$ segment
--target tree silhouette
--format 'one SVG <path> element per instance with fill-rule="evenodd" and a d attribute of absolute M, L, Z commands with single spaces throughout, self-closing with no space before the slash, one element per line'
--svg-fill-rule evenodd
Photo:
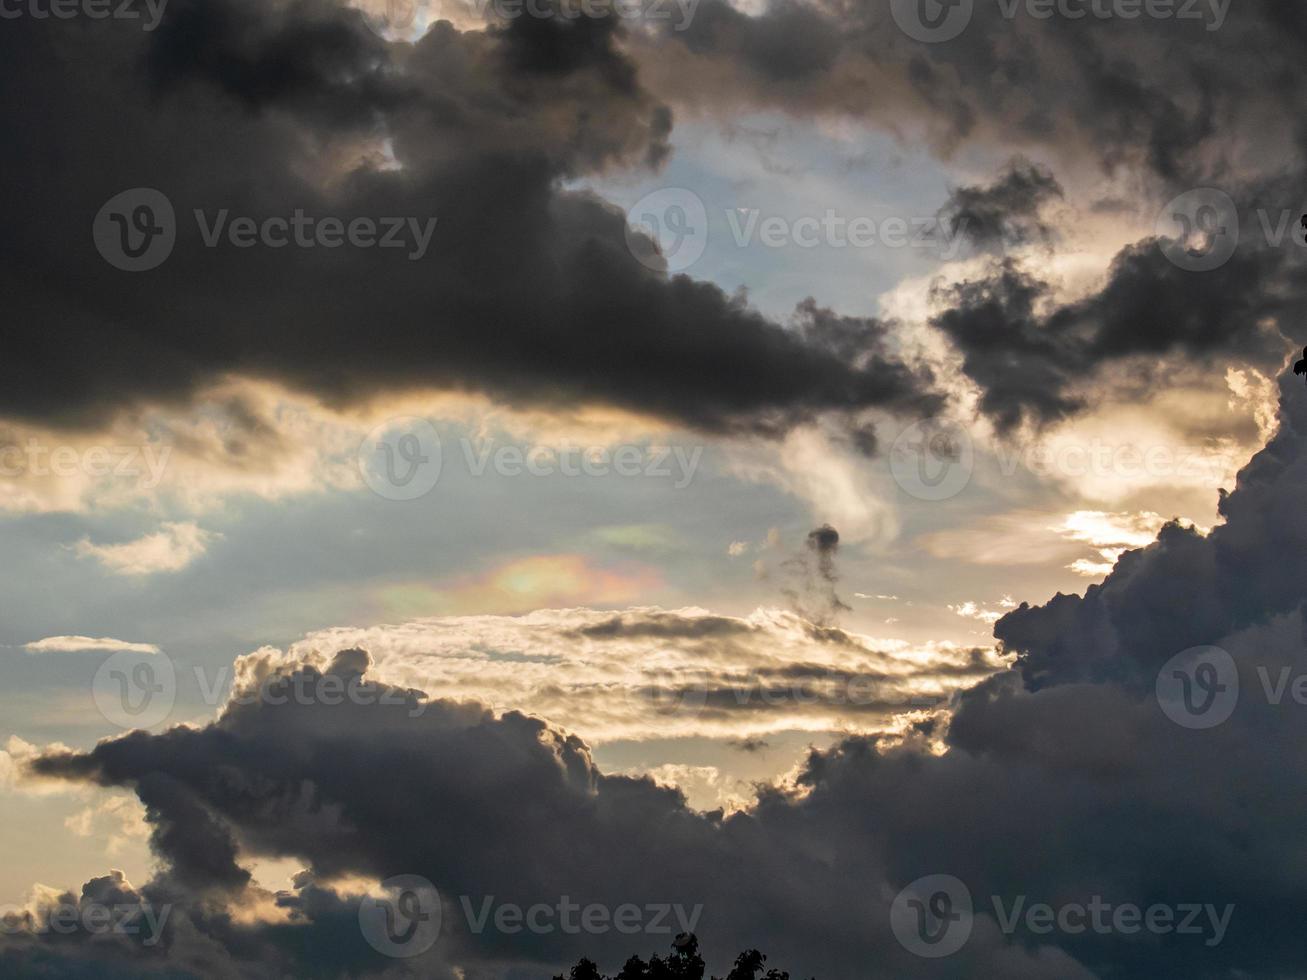
<path fill-rule="evenodd" d="M 654 953 L 647 963 L 638 956 L 632 956 L 615 977 L 604 977 L 592 961 L 582 958 L 565 977 L 558 975 L 552 980 L 703 980 L 705 964 L 699 953 L 697 937 L 693 934 L 681 934 L 673 943 L 673 952 L 663 959 Z M 789 972 L 770 969 L 760 978 L 761 971 L 765 968 L 766 956 L 754 948 L 741 953 L 724 980 L 789 980 Z M 723 980 L 714 976 L 711 980 Z"/>

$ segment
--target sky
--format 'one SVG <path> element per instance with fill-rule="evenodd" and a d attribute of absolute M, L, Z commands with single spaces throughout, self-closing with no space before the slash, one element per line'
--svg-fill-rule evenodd
<path fill-rule="evenodd" d="M 0 431 L 0 973 L 44 977 L 616 977 L 632 955 L 722 977 L 751 948 L 797 978 L 1298 976 L 1305 951 L 1291 913 L 1307 889 L 1299 822 L 1307 684 L 1306 572 L 1307 396 L 1302 377 L 1307 141 L 1298 68 L 1307 49 L 1307 13 L 1277 0 L 355 0 L 0 0 L 3 373 Z"/>

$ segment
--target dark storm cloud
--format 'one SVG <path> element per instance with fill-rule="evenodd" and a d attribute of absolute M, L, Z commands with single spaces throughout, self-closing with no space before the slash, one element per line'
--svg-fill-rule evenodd
<path fill-rule="evenodd" d="M 1045 204 L 1063 196 L 1062 188 L 1049 169 L 1018 159 L 1011 163 L 1006 173 L 989 185 L 960 187 L 954 191 L 940 214 L 954 235 L 962 234 L 977 248 L 988 249 L 1022 246 L 1033 242 L 1050 243 L 1054 235 L 1053 229 L 1041 219 L 1040 213 Z"/>
<path fill-rule="evenodd" d="M 1173 185 L 1221 172 L 1221 155 L 1257 147 L 1287 151 L 1304 146 L 1302 87 L 1289 83 L 1307 49 L 1307 31 L 1297 8 L 1272 0 L 1232 3 L 1222 21 L 1208 3 L 1166 5 L 1173 16 L 1153 17 L 1134 7 L 1134 15 L 1100 17 L 1095 11 L 1118 9 L 1113 4 L 1069 4 L 1084 15 L 1067 17 L 1041 4 L 977 2 L 965 30 L 940 44 L 915 41 L 896 23 L 890 3 L 845 3 L 817 0 L 797 10 L 792 3 L 766 4 L 754 17 L 737 11 L 725 0 L 705 0 L 688 29 L 668 31 L 641 54 L 665 90 L 688 102 L 729 112 L 745 107 L 777 107 L 806 118 L 815 113 L 862 116 L 896 129 L 911 119 L 946 153 L 974 140 L 1001 146 L 1042 147 L 1071 159 L 1090 158 L 1108 168 L 1141 167 Z M 785 52 L 768 57 L 771 39 L 801 18 L 805 23 Z M 1217 134 L 1240 133 L 1247 143 L 1218 142 Z M 1250 157 L 1261 168 L 1267 159 L 1260 149 Z M 900 12 L 910 16 L 915 4 L 904 3 Z"/>
<path fill-rule="evenodd" d="M 765 16 L 749 16 L 727 3 L 710 0 L 699 5 L 693 20 L 682 36 L 688 48 L 698 54 L 738 61 L 747 70 L 775 83 L 809 78 L 830 70 L 840 50 L 841 40 L 837 25 L 818 7 L 789 0 L 778 0 L 768 6 Z"/>
<path fill-rule="evenodd" d="M 152 401 L 180 401 L 228 373 L 276 379 L 341 406 L 412 388 L 484 391 L 510 404 L 618 406 L 710 431 L 779 433 L 822 412 L 856 414 L 868 408 L 931 415 L 941 404 L 930 377 L 897 359 L 882 324 L 843 324 L 814 305 L 802 307 L 788 325 L 770 321 L 712 285 L 649 271 L 627 251 L 624 214 L 589 194 L 561 191 L 560 181 L 612 169 L 655 165 L 667 155 L 671 113 L 641 83 L 619 43 L 618 19 L 521 17 L 484 32 L 461 33 L 442 22 L 414 45 L 385 45 L 365 28 L 358 12 L 319 0 L 264 4 L 242 0 L 174 0 L 155 32 L 113 30 L 111 22 L 8 21 L 0 43 L 11 95 L 0 110 L 0 164 L 5 171 L 2 281 L 9 331 L 0 415 L 73 425 L 99 426 L 109 414 Z M 195 210 L 214 220 L 290 218 L 297 208 L 312 217 L 437 219 L 425 256 L 409 262 L 413 249 L 204 246 Z M 103 261 L 90 238 L 91 221 L 109 198 L 133 187 L 155 187 L 177 210 L 177 245 L 161 267 L 124 274 Z M 403 169 L 384 163 L 383 138 Z"/>
<path fill-rule="evenodd" d="M 1241 246 L 1223 267 L 1197 274 L 1171 262 L 1154 238 L 1122 249 L 1113 261 L 1104 288 L 1078 301 L 1050 304 L 1052 287 L 1009 258 L 995 265 L 987 277 L 935 291 L 947 308 L 931 321 L 951 339 L 962 355 L 962 371 L 981 388 L 980 408 L 1002 432 L 1010 432 L 1027 420 L 1041 425 L 1070 416 L 1087 407 L 1086 390 L 1104 367 L 1131 359 L 1134 367 L 1164 377 L 1173 362 L 1190 363 L 1222 358 L 1274 370 L 1284 358 L 1284 341 L 1275 327 L 1297 332 L 1293 315 L 1303 308 L 1303 290 L 1291 280 L 1294 259 L 1285 250 Z"/>

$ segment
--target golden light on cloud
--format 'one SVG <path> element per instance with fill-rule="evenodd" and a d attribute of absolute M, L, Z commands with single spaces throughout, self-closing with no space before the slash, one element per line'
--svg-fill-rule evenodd
<path fill-rule="evenodd" d="M 204 515 L 240 495 L 272 500 L 362 488 L 357 452 L 370 431 L 389 420 L 404 417 L 426 418 L 446 432 L 478 442 L 508 441 L 539 446 L 601 448 L 627 444 L 666 443 L 677 431 L 663 422 L 623 410 L 580 404 L 547 409 L 517 409 L 498 405 L 483 395 L 450 392 L 388 393 L 354 409 L 340 410 L 274 383 L 229 376 L 201 391 L 189 407 L 156 406 L 108 420 L 99 431 L 62 431 L 7 421 L 0 429 L 0 512 L 30 513 L 77 512 L 159 504 L 186 515 Z M 451 458 L 462 458 L 461 446 L 450 445 Z"/>
<path fill-rule="evenodd" d="M 429 616 L 370 628 L 340 627 L 314 632 L 284 651 L 266 647 L 238 660 L 237 675 L 251 679 L 306 663 L 323 667 L 338 650 L 360 648 L 370 652 L 372 677 L 398 686 L 426 691 L 432 699 L 473 700 L 497 712 L 517 710 L 560 724 L 594 745 L 616 741 L 686 737 L 743 738 L 784 732 L 881 731 L 899 714 L 939 706 L 956 690 L 998 670 L 1004 663 L 992 649 L 941 642 L 917 645 L 814 624 L 791 612 L 760 608 L 745 618 L 718 615 L 701 608 L 630 607 L 613 610 L 575 607 L 537 610 L 526 614 Z"/>

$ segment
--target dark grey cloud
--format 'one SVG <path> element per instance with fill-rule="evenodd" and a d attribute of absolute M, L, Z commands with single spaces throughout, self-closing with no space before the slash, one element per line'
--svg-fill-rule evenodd
<path fill-rule="evenodd" d="M 1053 287 L 1010 257 L 996 262 L 985 277 L 935 289 L 935 296 L 946 308 L 931 320 L 956 346 L 962 356 L 961 370 L 981 388 L 980 409 L 1005 433 L 1028 421 L 1040 426 L 1074 415 L 1089 405 L 1092 386 L 1105 367 L 1127 364 L 1143 378 L 1163 379 L 1177 368 L 1204 363 L 1243 363 L 1274 372 L 1284 359 L 1286 341 L 1280 330 L 1296 335 L 1301 329 L 1296 319 L 1305 307 L 1302 289 L 1294 280 L 1299 262 L 1286 250 L 1258 246 L 1255 240 L 1236 250 L 1229 261 L 1217 269 L 1196 273 L 1172 263 L 1156 238 L 1124 248 L 1114 259 L 1103 288 L 1080 300 L 1059 303 L 1053 299 Z"/>
<path fill-rule="evenodd" d="M 987 250 L 1021 246 L 1036 243 L 1051 244 L 1055 236 L 1053 228 L 1041 218 L 1041 212 L 1045 205 L 1063 196 L 1063 190 L 1050 170 L 1021 159 L 1015 159 L 1006 172 L 989 185 L 964 186 L 955 189 L 941 212 L 941 218 L 955 235 L 962 234 L 976 247 Z"/>
<path fill-rule="evenodd" d="M 671 114 L 640 82 L 616 18 L 521 18 L 465 34 L 442 22 L 414 45 L 387 45 L 366 29 L 359 12 L 325 1 L 175 0 L 155 32 L 113 30 L 112 23 L 8 22 L 0 47 L 16 96 L 0 112 L 0 165 L 13 176 L 0 195 L 7 216 L 0 245 L 13 258 L 1 272 L 9 327 L 8 380 L 0 394 L 3 416 L 90 427 L 148 402 L 178 402 L 229 373 L 275 379 L 342 406 L 416 388 L 481 391 L 513 405 L 610 404 L 704 430 L 775 434 L 824 412 L 856 415 L 874 407 L 916 416 L 939 409 L 932 378 L 897 357 L 886 325 L 865 321 L 836 330 L 816 306 L 799 308 L 790 324 L 772 321 L 714 286 L 649 270 L 631 257 L 623 213 L 590 194 L 562 190 L 561 181 L 618 168 L 654 167 L 667 156 Z M 393 249 L 204 246 L 195 209 L 207 217 L 292 217 L 438 219 L 421 261 Z M 165 263 L 149 272 L 126 274 L 103 262 L 91 239 L 92 220 L 110 197 L 137 186 L 165 193 L 177 212 L 177 243 Z M 400 170 L 381 157 L 387 139 Z"/>
<path fill-rule="evenodd" d="M 1041 4 L 977 2 L 965 30 L 940 44 L 915 41 L 896 22 L 890 3 L 843 3 L 821 0 L 798 7 L 789 2 L 766 4 L 753 16 L 735 10 L 726 0 L 705 0 L 688 29 L 669 31 L 641 54 L 665 90 L 686 101 L 731 113 L 745 107 L 779 108 L 803 117 L 820 114 L 864 117 L 897 129 L 910 119 L 946 154 L 968 143 L 1045 149 L 1068 160 L 1091 159 L 1108 170 L 1144 169 L 1167 183 L 1189 186 L 1237 161 L 1260 169 L 1266 160 L 1304 147 L 1301 87 L 1287 84 L 1304 54 L 1307 33 L 1300 13 L 1275 0 L 1230 3 L 1222 20 L 1208 3 L 1170 6 L 1172 16 L 1154 17 L 1129 6 L 1070 4 L 1071 18 Z M 792 43 L 782 52 L 775 51 L 770 39 L 787 30 Z M 1096 11 L 1120 9 L 1128 15 L 1100 16 Z M 902 4 L 900 13 L 911 16 L 914 4 Z"/>

